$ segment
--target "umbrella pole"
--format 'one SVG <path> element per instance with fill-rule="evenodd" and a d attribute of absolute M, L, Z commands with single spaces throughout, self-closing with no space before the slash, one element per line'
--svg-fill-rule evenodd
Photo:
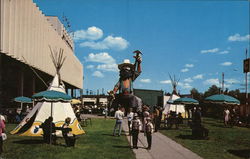
<path fill-rule="evenodd" d="M 50 146 L 52 143 L 52 125 L 53 119 L 50 124 Z M 53 111 L 52 113 L 53 107 L 53 102 L 51 102 L 51 118 L 53 113 Z"/>
<path fill-rule="evenodd" d="M 21 101 L 21 110 L 22 112 L 23 103 Z"/>

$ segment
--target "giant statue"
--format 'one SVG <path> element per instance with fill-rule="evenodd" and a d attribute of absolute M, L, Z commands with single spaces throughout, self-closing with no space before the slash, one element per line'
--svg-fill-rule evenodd
<path fill-rule="evenodd" d="M 141 100 L 137 97 L 134 95 L 133 88 L 133 83 L 138 76 L 140 75 L 141 71 L 141 65 L 142 59 L 141 57 L 142 53 L 138 50 L 136 50 L 135 52 L 134 50 L 135 56 L 133 56 L 135 59 L 135 63 L 133 64 L 127 59 L 124 60 L 123 63 L 119 64 L 118 67 L 120 71 L 119 74 L 119 80 L 115 85 L 113 91 L 108 92 L 114 99 L 113 104 L 112 102 L 112 107 L 117 108 L 120 104 L 120 106 L 125 108 L 125 112 L 128 112 L 129 108 L 133 108 L 133 111 L 136 112 L 140 111 L 141 103 L 140 105 Z M 119 92 L 118 93 L 118 94 L 115 93 Z"/>

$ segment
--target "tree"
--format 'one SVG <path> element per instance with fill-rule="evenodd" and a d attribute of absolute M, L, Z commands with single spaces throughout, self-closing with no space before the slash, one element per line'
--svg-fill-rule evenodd
<path fill-rule="evenodd" d="M 234 90 L 232 90 L 228 92 L 228 95 L 232 96 L 236 98 L 239 98 L 240 96 L 240 90 L 238 89 Z"/>
<path fill-rule="evenodd" d="M 213 85 L 204 93 L 204 97 L 206 97 L 217 94 L 220 94 L 220 88 L 215 85 Z"/>
<path fill-rule="evenodd" d="M 203 97 L 203 94 L 199 92 L 198 91 L 197 89 L 193 88 L 190 92 L 192 96 L 193 99 L 197 99 L 195 100 L 201 101 Z"/>

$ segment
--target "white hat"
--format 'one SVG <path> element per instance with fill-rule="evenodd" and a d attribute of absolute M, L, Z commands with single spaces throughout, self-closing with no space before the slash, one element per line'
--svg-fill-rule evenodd
<path fill-rule="evenodd" d="M 131 64 L 129 59 L 124 59 L 123 63 L 118 65 L 119 70 L 120 69 L 125 66 L 128 67 L 132 68 L 131 69 L 135 66 L 132 64 Z"/>
<path fill-rule="evenodd" d="M 1 120 L 5 121 L 5 117 L 2 115 L 0 115 L 0 120 Z"/>
<path fill-rule="evenodd" d="M 2 133 L 2 139 L 3 141 L 7 139 L 7 137 L 6 133 Z"/>

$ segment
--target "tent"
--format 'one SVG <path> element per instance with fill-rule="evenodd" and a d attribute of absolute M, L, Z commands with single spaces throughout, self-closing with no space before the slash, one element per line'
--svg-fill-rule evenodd
<path fill-rule="evenodd" d="M 51 114 L 51 102 L 40 101 L 42 102 L 38 102 L 32 110 L 21 122 L 12 132 L 11 130 L 11 134 L 19 134 L 22 136 L 40 136 L 43 134 L 42 129 L 38 128 Z M 54 110 L 52 115 L 53 117 L 53 122 L 55 123 L 56 127 L 61 127 L 64 122 L 65 118 L 69 117 L 71 118 L 71 122 L 70 126 L 72 129 L 72 134 L 79 135 L 84 133 L 84 132 L 79 123 L 75 115 L 71 106 L 70 101 L 68 102 L 59 102 L 61 101 L 53 103 L 53 108 Z M 48 90 L 52 90 L 59 91 L 65 93 L 65 89 L 61 86 L 57 86 L 56 88 L 56 83 L 58 83 L 58 75 L 56 75 L 51 85 L 48 89 Z M 62 131 L 58 131 L 56 134 L 60 136 Z"/>
<path fill-rule="evenodd" d="M 180 113 L 182 114 L 182 117 L 185 117 L 185 106 L 181 104 L 174 104 L 173 101 L 181 97 L 178 96 L 178 95 L 176 87 L 177 87 L 178 83 L 179 80 L 176 80 L 175 75 L 173 79 L 169 74 L 170 80 L 171 78 L 171 83 L 173 88 L 173 92 L 172 93 L 169 97 L 164 97 L 168 99 L 164 104 L 164 108 L 163 113 L 164 114 L 166 115 L 170 113 L 170 111 L 175 111 L 177 114 Z"/>
<path fill-rule="evenodd" d="M 53 123 L 54 121 L 56 127 L 61 127 L 67 117 L 71 118 L 70 128 L 72 128 L 72 129 L 71 133 L 77 135 L 84 134 L 84 130 L 81 127 L 72 109 L 70 101 L 66 102 L 59 101 L 53 103 L 53 111 L 51 109 L 51 102 L 41 101 L 39 101 L 32 110 L 20 123 L 15 129 L 11 131 L 11 134 L 19 134 L 22 136 L 41 136 L 43 133 L 42 129 L 38 127 L 50 116 L 51 116 L 51 111 L 52 111 Z M 47 90 L 52 90 L 64 93 L 66 93 L 65 90 L 64 86 L 60 79 L 60 77 L 58 73 L 58 69 L 57 72 L 52 82 Z M 56 135 L 61 136 L 61 132 L 59 129 L 56 133 Z"/>
<path fill-rule="evenodd" d="M 171 111 L 176 111 L 177 115 L 179 113 L 181 113 L 184 118 L 185 114 L 185 106 L 181 104 L 173 104 L 173 101 L 180 98 L 179 96 L 175 94 L 171 94 L 171 97 L 170 95 L 168 102 L 167 100 L 164 106 L 163 114 L 167 114 Z"/>

